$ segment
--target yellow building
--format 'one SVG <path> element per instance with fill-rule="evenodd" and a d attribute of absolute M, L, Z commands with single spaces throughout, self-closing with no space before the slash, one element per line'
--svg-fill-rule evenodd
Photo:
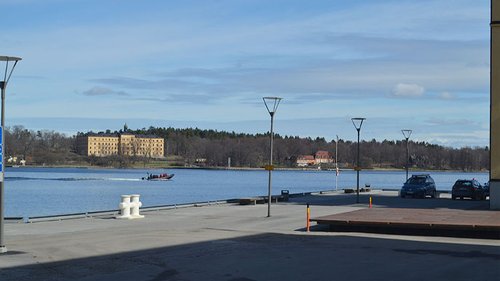
<path fill-rule="evenodd" d="M 125 133 L 125 134 L 116 135 L 108 134 L 95 134 L 79 135 L 76 140 L 77 152 L 80 154 L 88 156 L 110 156 L 114 155 L 135 156 L 142 156 L 156 158 L 160 158 L 164 157 L 164 139 L 154 136 L 146 136 L 129 134 Z"/>

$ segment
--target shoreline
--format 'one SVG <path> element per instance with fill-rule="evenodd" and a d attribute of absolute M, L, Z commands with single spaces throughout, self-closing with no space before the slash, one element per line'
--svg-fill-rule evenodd
<path fill-rule="evenodd" d="M 50 169 L 54 168 L 93 169 L 119 169 L 144 170 L 148 169 L 155 170 L 182 169 L 205 170 L 222 170 L 245 171 L 254 171 L 265 170 L 264 167 L 212 167 L 186 166 L 153 167 L 109 167 L 85 165 L 36 165 L 16 166 L 6 165 L 6 168 L 13 169 L 36 168 L 43 168 Z M 413 169 L 408 171 L 409 173 L 438 172 L 472 173 L 489 173 L 489 170 L 466 171 L 462 170 L 432 169 Z M 276 167 L 273 171 L 314 171 L 335 172 L 335 169 L 302 168 L 284 167 Z M 367 168 L 360 171 L 386 172 L 405 172 L 405 169 L 389 168 Z M 343 168 L 338 171 L 355 171 L 354 169 L 348 168 Z"/>

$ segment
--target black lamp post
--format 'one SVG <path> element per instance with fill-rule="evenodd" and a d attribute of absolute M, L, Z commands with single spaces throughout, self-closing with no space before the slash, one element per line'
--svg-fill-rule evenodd
<path fill-rule="evenodd" d="M 409 139 L 412 133 L 412 130 L 408 129 L 404 129 L 400 131 L 403 133 L 403 134 L 406 140 L 406 168 L 405 166 L 406 172 L 406 180 L 408 180 L 409 161 Z"/>
<path fill-rule="evenodd" d="M 0 127 L 1 139 L 0 152 L 1 156 L 0 177 L 0 253 L 6 253 L 7 249 L 4 242 L 4 175 L 5 163 L 4 154 L 5 152 L 4 147 L 4 143 L 5 139 L 3 130 L 5 126 L 5 96 L 6 88 L 11 76 L 14 69 L 17 63 L 22 59 L 18 57 L 0 56 L 0 62 L 5 62 L 5 70 L 3 79 L 0 83 L 1 93 L 1 129 Z M 13 62 L 13 65 L 9 68 L 9 62 Z"/>
<path fill-rule="evenodd" d="M 270 206 L 271 208 L 271 191 L 272 181 L 273 159 L 273 128 L 274 116 L 278 108 L 280 101 L 283 99 L 279 97 L 262 97 L 265 104 L 266 108 L 269 113 L 271 118 L 270 139 L 270 152 L 269 165 L 265 169 L 269 171 L 268 184 L 268 213 L 267 217 L 271 216 Z"/>
<path fill-rule="evenodd" d="M 356 191 L 357 195 L 356 199 L 356 203 L 359 203 L 359 173 L 361 169 L 360 166 L 360 133 L 361 127 L 363 123 L 366 118 L 351 118 L 353 124 L 357 131 L 357 162 L 355 170 L 357 171 L 357 187 Z"/>

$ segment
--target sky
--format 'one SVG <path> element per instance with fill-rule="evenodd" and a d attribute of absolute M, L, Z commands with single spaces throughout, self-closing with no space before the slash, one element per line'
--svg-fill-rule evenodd
<path fill-rule="evenodd" d="M 0 55 L 22 57 L 7 87 L 5 126 L 21 125 L 31 130 L 52 130 L 71 135 L 77 132 L 119 130 L 125 124 L 132 129 L 154 126 L 183 128 L 192 127 L 249 133 L 264 133 L 270 130 L 270 117 L 262 100 L 265 96 L 283 97 L 274 118 L 274 131 L 281 135 L 356 140 L 357 133 L 351 121 L 354 116 L 366 118 L 361 129 L 361 140 L 403 140 L 401 129 L 413 129 L 411 140 L 453 147 L 489 145 L 489 39 L 490 1 L 486 0 L 364 0 L 271 0 L 190 0 L 180 1 L 158 0 L 0 0 Z"/>

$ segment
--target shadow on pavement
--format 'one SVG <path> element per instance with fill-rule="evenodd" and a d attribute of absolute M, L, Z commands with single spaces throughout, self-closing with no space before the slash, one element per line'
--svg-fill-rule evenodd
<path fill-rule="evenodd" d="M 181 245 L 120 253 L 108 255 L 0 269 L 0 281 L 47 280 L 146 280 L 151 281 L 174 280 L 220 280 L 225 281 L 278 280 L 452 280 L 496 280 L 500 274 L 500 248 L 495 246 L 413 241 L 394 239 L 308 234 L 274 234 L 270 233 Z M 0 255 L 0 264 L 3 259 L 15 257 Z"/>

